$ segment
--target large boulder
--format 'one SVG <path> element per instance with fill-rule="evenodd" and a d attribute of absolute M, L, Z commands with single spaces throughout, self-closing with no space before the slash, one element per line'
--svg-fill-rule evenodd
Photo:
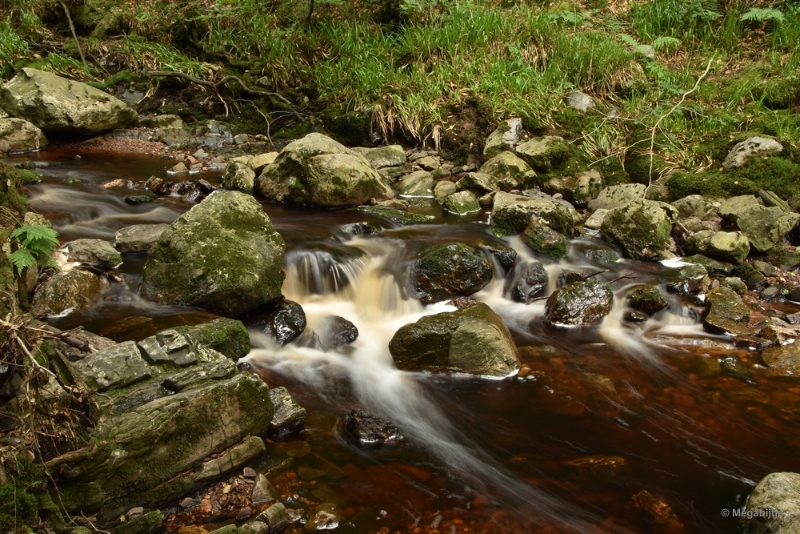
<path fill-rule="evenodd" d="M 230 161 L 227 165 L 223 175 L 223 187 L 228 190 L 240 191 L 247 194 L 252 194 L 254 186 L 256 175 L 255 171 L 251 168 L 249 164 L 241 161 Z"/>
<path fill-rule="evenodd" d="M 545 313 L 548 322 L 556 325 L 571 326 L 585 326 L 595 324 L 602 320 L 611 310 L 613 305 L 613 293 L 608 285 L 594 280 L 585 280 L 571 283 L 553 292 L 547 300 Z"/>
<path fill-rule="evenodd" d="M 38 150 L 47 146 L 48 140 L 40 129 L 26 120 L 13 118 L 0 118 L 0 154 L 12 152 L 21 152 Z"/>
<path fill-rule="evenodd" d="M 92 304 L 100 294 L 101 286 L 98 276 L 88 271 L 74 269 L 65 273 L 57 273 L 47 280 L 39 289 L 34 296 L 31 312 L 36 316 L 56 316 L 83 309 Z"/>
<path fill-rule="evenodd" d="M 517 154 L 531 167 L 537 171 L 548 172 L 562 163 L 567 158 L 570 153 L 570 148 L 566 141 L 562 138 L 558 136 L 542 136 L 544 137 L 534 138 L 519 145 L 516 150 Z"/>
<path fill-rule="evenodd" d="M 457 296 L 467 296 L 475 293 L 487 285 L 492 280 L 493 272 L 490 262 L 480 251 L 461 243 L 451 243 L 432 247 L 426 250 L 420 259 L 414 262 L 412 270 L 412 281 L 414 290 L 422 302 L 429 303 L 441 301 Z"/>
<path fill-rule="evenodd" d="M 725 222 L 736 225 L 744 236 L 749 240 L 751 246 L 759 252 L 765 252 L 771 249 L 787 235 L 800 221 L 800 214 L 784 211 L 779 206 L 766 207 L 752 195 L 728 198 L 719 208 L 719 212 Z"/>
<path fill-rule="evenodd" d="M 123 128 L 137 120 L 137 113 L 124 102 L 110 95 L 83 83 L 63 78 L 51 73 L 24 67 L 19 74 L 0 88 L 0 106 L 14 116 L 29 121 L 45 132 L 69 133 L 90 136 L 118 128 Z"/>
<path fill-rule="evenodd" d="M 555 177 L 543 184 L 543 190 L 550 195 L 561 194 L 565 200 L 570 202 L 577 207 L 586 207 L 589 201 L 597 197 L 602 188 L 602 176 L 595 170 L 591 170 L 578 173 L 569 176 Z"/>
<path fill-rule="evenodd" d="M 503 377 L 516 372 L 520 366 L 517 350 L 508 330 L 498 315 L 487 304 L 477 303 L 453 312 L 446 312 L 424 317 L 415 323 L 405 325 L 396 332 L 389 344 L 389 349 L 398 368 L 402 370 L 437 372 L 455 372 L 486 376 Z"/>
<path fill-rule="evenodd" d="M 239 315 L 280 296 L 284 276 L 283 267 L 285 244 L 258 202 L 251 196 L 236 191 L 217 191 L 177 219 L 161 236 L 152 248 L 144 270 L 141 295 L 159 302 L 201 307 L 228 317 Z"/>
<path fill-rule="evenodd" d="M 255 190 L 268 199 L 283 203 L 333 207 L 342 206 L 362 205 L 373 199 L 382 200 L 392 198 L 394 194 L 391 188 L 365 157 L 322 134 L 313 133 L 286 146 L 280 153 L 273 164 L 266 167 L 256 181 Z"/>
<path fill-rule="evenodd" d="M 739 232 L 717 232 L 705 230 L 696 233 L 689 237 L 685 243 L 685 248 L 688 253 L 693 254 L 701 254 L 710 258 L 723 262 L 728 262 L 734 264 L 739 264 L 743 262 L 747 256 L 750 250 L 750 244 L 748 239 Z"/>
<path fill-rule="evenodd" d="M 498 192 L 495 196 L 490 222 L 491 228 L 495 235 L 502 237 L 521 233 L 528 225 L 533 216 L 540 217 L 554 230 L 569 237 L 573 236 L 575 223 L 574 210 L 555 200 L 544 198 L 534 198 L 520 195 Z"/>
<path fill-rule="evenodd" d="M 744 510 L 741 515 L 740 532 L 744 534 L 761 534 L 780 533 L 791 534 L 800 532 L 800 474 L 788 472 L 777 472 L 768 474 L 758 483 L 749 496 Z"/>
<path fill-rule="evenodd" d="M 770 138 L 755 137 L 751 137 L 735 145 L 726 157 L 722 165 L 724 169 L 731 169 L 744 166 L 747 162 L 755 157 L 777 154 L 783 152 L 783 146 L 774 139 Z"/>
<path fill-rule="evenodd" d="M 588 208 L 593 211 L 601 209 L 605 209 L 609 210 L 624 206 L 635 201 L 644 199 L 646 190 L 646 186 L 642 184 L 621 184 L 607 187 L 601 190 L 597 197 L 588 202 Z"/>
<path fill-rule="evenodd" d="M 521 236 L 522 241 L 535 253 L 543 255 L 555 259 L 561 259 L 567 257 L 568 243 L 566 237 L 552 229 L 544 220 L 538 217 L 534 216 L 530 220 L 528 225 L 522 233 Z"/>
<path fill-rule="evenodd" d="M 122 228 L 115 233 L 114 245 L 120 253 L 133 253 L 148 252 L 161 235 L 169 226 L 168 224 L 158 223 L 160 224 L 149 224 L 133 225 Z"/>
<path fill-rule="evenodd" d="M 480 172 L 493 176 L 502 191 L 509 191 L 513 189 L 526 188 L 533 184 L 536 174 L 527 163 L 512 153 L 504 151 L 489 160 L 480 168 Z"/>
<path fill-rule="evenodd" d="M 677 210 L 668 204 L 660 202 L 645 200 L 639 200 L 611 210 L 604 218 L 601 228 L 601 234 L 606 240 L 622 249 L 629 258 L 644 260 L 661 260 L 673 257 L 676 246 L 671 235 L 673 222 L 677 215 Z"/>
<path fill-rule="evenodd" d="M 472 192 L 467 190 L 465 190 L 453 194 L 445 198 L 443 202 L 444 209 L 449 212 L 459 215 L 463 215 L 480 211 L 480 206 L 478 200 Z"/>
<path fill-rule="evenodd" d="M 410 173 L 402 177 L 396 186 L 401 195 L 411 197 L 433 197 L 434 181 L 433 175 L 429 172 L 421 170 Z"/>

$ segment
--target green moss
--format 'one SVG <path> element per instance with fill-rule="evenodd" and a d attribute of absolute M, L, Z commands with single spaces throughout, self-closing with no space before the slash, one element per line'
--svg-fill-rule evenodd
<path fill-rule="evenodd" d="M 371 131 L 371 115 L 365 112 L 348 111 L 343 106 L 335 105 L 326 109 L 321 116 L 321 120 L 323 125 L 331 137 L 337 141 L 347 146 L 372 146 Z"/>
<path fill-rule="evenodd" d="M 218 318 L 208 323 L 192 326 L 180 326 L 173 329 L 179 332 L 187 334 L 198 343 L 208 346 L 230 358 L 236 360 L 248 354 L 250 350 L 250 340 L 248 331 L 241 321 L 225 318 Z"/>
<path fill-rule="evenodd" d="M 164 520 L 164 515 L 160 510 L 156 510 L 119 525 L 113 530 L 114 534 L 147 534 L 155 530 L 160 527 Z"/>
<path fill-rule="evenodd" d="M 672 199 L 679 199 L 692 194 L 699 194 L 709 197 L 722 198 L 750 194 L 757 194 L 760 189 L 772 190 L 782 198 L 788 198 L 800 192 L 800 165 L 781 157 L 768 157 L 761 159 L 757 159 L 739 169 L 724 171 L 713 169 L 699 174 L 675 173 L 667 179 L 666 184 Z"/>
<path fill-rule="evenodd" d="M 367 213 L 387 218 L 397 223 L 405 225 L 419 224 L 427 222 L 433 219 L 433 216 L 409 213 L 391 208 L 374 206 L 374 207 L 361 208 Z"/>
<path fill-rule="evenodd" d="M 22 169 L 17 169 L 16 171 L 19 182 L 24 185 L 26 184 L 41 183 L 42 179 L 40 174 L 30 170 Z"/>

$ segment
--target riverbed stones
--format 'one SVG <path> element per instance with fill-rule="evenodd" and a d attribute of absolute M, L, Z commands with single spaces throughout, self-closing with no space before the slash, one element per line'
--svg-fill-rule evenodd
<path fill-rule="evenodd" d="M 527 163 L 511 152 L 504 151 L 484 163 L 479 172 L 492 176 L 496 181 L 500 190 L 505 191 L 510 191 L 513 189 L 520 189 L 529 187 L 534 181 L 536 174 Z"/>
<path fill-rule="evenodd" d="M 647 528 L 648 532 L 668 534 L 679 534 L 685 532 L 685 527 L 671 507 L 664 499 L 659 496 L 654 495 L 645 489 L 632 496 L 628 504 L 628 508 L 636 519 Z"/>
<path fill-rule="evenodd" d="M 779 154 L 783 151 L 783 147 L 777 140 L 770 138 L 765 138 L 755 136 L 747 139 L 736 144 L 731 150 L 722 163 L 723 169 L 732 169 L 744 166 L 750 160 L 756 157 Z"/>
<path fill-rule="evenodd" d="M 352 440 L 359 445 L 381 445 L 401 441 L 405 438 L 400 431 L 391 421 L 363 410 L 357 409 L 353 409 L 349 414 L 345 420 L 345 429 Z"/>
<path fill-rule="evenodd" d="M 800 347 L 795 343 L 791 343 L 767 348 L 762 351 L 762 359 L 769 369 L 769 376 L 789 378 L 796 380 L 800 377 Z M 773 327 L 777 334 L 771 337 L 778 342 L 786 338 L 778 329 Z M 768 334 L 766 332 L 760 335 Z"/>
<path fill-rule="evenodd" d="M 590 210 L 595 211 L 601 209 L 611 210 L 628 204 L 635 201 L 644 199 L 646 188 L 643 184 L 622 184 L 607 187 L 601 190 L 597 197 L 588 202 L 588 206 Z"/>
<path fill-rule="evenodd" d="M 101 286 L 98 276 L 90 272 L 78 269 L 74 269 L 64 273 L 57 273 L 44 282 L 34 296 L 31 312 L 37 317 L 48 316 L 56 316 L 83 309 L 92 304 L 100 294 Z"/>
<path fill-rule="evenodd" d="M 671 235 L 673 222 L 677 215 L 677 210 L 668 204 L 649 200 L 638 200 L 611 210 L 604 218 L 601 229 L 601 234 L 604 239 L 623 250 L 628 257 L 633 259 L 658 261 L 674 257 L 676 246 Z"/>
<path fill-rule="evenodd" d="M 758 483 L 749 496 L 740 523 L 740 532 L 746 534 L 793 533 L 800 532 L 800 474 L 789 472 L 775 472 L 767 475 Z"/>
<path fill-rule="evenodd" d="M 88 136 L 127 126 L 137 119 L 137 113 L 121 100 L 81 82 L 66 79 L 51 73 L 24 67 L 15 77 L 0 88 L 0 106 L 15 117 L 27 120 L 45 132 L 69 133 Z"/>
<path fill-rule="evenodd" d="M 552 293 L 546 302 L 545 315 L 548 322 L 555 325 L 564 326 L 588 326 L 600 322 L 611 310 L 613 303 L 613 293 L 608 285 L 594 280 L 585 280 L 570 283 Z"/>
<path fill-rule="evenodd" d="M 240 191 L 247 194 L 252 194 L 256 176 L 255 171 L 246 163 L 235 161 L 230 161 L 226 167 L 223 176 L 223 187 L 228 190 Z"/>
<path fill-rule="evenodd" d="M 168 224 L 142 224 L 128 226 L 121 229 L 116 232 L 114 241 L 116 249 L 121 253 L 135 253 L 148 252 L 161 235 L 169 226 Z"/>
<path fill-rule="evenodd" d="M 253 197 L 234 191 L 216 191 L 171 224 L 152 248 L 143 274 L 142 295 L 159 302 L 201 307 L 226 316 L 237 316 L 279 297 L 284 276 L 283 267 L 285 244 L 261 206 Z"/>
<path fill-rule="evenodd" d="M 397 190 L 401 195 L 409 197 L 422 197 L 429 198 L 433 196 L 434 182 L 433 176 L 429 171 L 420 170 L 411 173 L 402 177 L 396 185 Z"/>
<path fill-rule="evenodd" d="M 488 137 L 483 152 L 484 159 L 490 159 L 504 151 L 513 151 L 515 147 L 519 144 L 525 135 L 525 131 L 521 119 L 517 118 L 511 118 L 501 123 Z"/>
<path fill-rule="evenodd" d="M 520 364 L 515 344 L 502 320 L 490 307 L 483 303 L 478 303 L 453 312 L 446 312 L 423 317 L 414 323 L 403 326 L 395 334 L 389 344 L 389 350 L 398 368 L 402 370 L 441 373 L 464 373 L 483 376 L 504 377 L 518 372 Z"/>
<path fill-rule="evenodd" d="M 280 203 L 297 204 L 327 207 L 362 205 L 373 199 L 380 200 L 392 198 L 394 194 L 391 188 L 364 157 L 322 134 L 312 133 L 287 145 L 279 154 L 274 163 L 266 167 L 257 180 L 255 190 L 267 199 Z"/>
<path fill-rule="evenodd" d="M 500 187 L 497 181 L 492 175 L 480 172 L 469 172 L 455 184 L 459 191 L 466 190 L 472 191 L 478 195 L 499 191 Z"/>
<path fill-rule="evenodd" d="M 780 207 L 767 207 L 762 205 L 760 201 L 751 195 L 729 198 L 720 205 L 719 213 L 727 223 L 735 225 L 748 240 L 753 248 L 760 252 L 765 252 L 771 249 L 783 239 L 800 221 L 800 214 L 784 212 Z"/>
<path fill-rule="evenodd" d="M 304 530 L 309 533 L 323 532 L 337 529 L 344 518 L 344 514 L 340 507 L 333 503 L 322 503 L 314 508 L 309 514 L 309 518 L 304 527 Z"/>
<path fill-rule="evenodd" d="M 300 304 L 284 298 L 280 298 L 266 306 L 248 314 L 244 320 L 249 327 L 261 330 L 275 341 L 279 346 L 283 346 L 291 342 L 303 333 L 307 325 L 306 315 Z"/>
<path fill-rule="evenodd" d="M 269 424 L 268 433 L 272 439 L 284 437 L 300 432 L 304 427 L 307 413 L 305 409 L 296 402 L 285 387 L 279 387 L 277 388 L 272 388 L 269 393 L 274 409 L 274 414 Z"/>
<path fill-rule="evenodd" d="M 515 302 L 530 303 L 533 299 L 544 295 L 547 288 L 549 278 L 548 274 L 541 262 L 529 262 L 517 264 L 509 275 L 507 284 L 506 291 Z"/>
<path fill-rule="evenodd" d="M 516 150 L 518 156 L 537 172 L 549 172 L 555 167 L 559 166 L 569 153 L 569 148 L 566 142 L 562 137 L 556 136 L 545 136 L 534 138 L 519 145 Z"/>
<path fill-rule="evenodd" d="M 704 328 L 715 333 L 723 332 L 738 335 L 749 335 L 753 333 L 752 329 L 748 327 L 751 311 L 736 292 L 726 287 L 721 286 L 706 293 L 706 301 L 708 308 L 708 312 L 703 322 Z"/>
<path fill-rule="evenodd" d="M 650 315 L 667 308 L 668 304 L 658 287 L 647 284 L 641 284 L 634 287 L 630 292 L 628 296 L 628 305 L 632 308 Z"/>
<path fill-rule="evenodd" d="M 530 220 L 527 226 L 520 236 L 522 240 L 534 253 L 556 259 L 561 259 L 567 256 L 568 243 L 566 237 L 552 229 L 544 220 L 538 217 L 534 216 Z"/>
<path fill-rule="evenodd" d="M 145 362 L 136 343 L 131 340 L 94 353 L 80 361 L 73 364 L 75 370 L 86 384 L 100 392 L 113 388 L 121 388 L 151 377 L 150 368 Z"/>
<path fill-rule="evenodd" d="M 423 303 L 430 303 L 442 301 L 457 296 L 468 296 L 478 291 L 487 285 L 493 276 L 491 265 L 487 259 L 480 251 L 462 243 L 449 243 L 451 244 L 438 245 L 425 250 L 421 258 L 414 262 L 412 269 L 412 284 L 415 293 Z"/>
<path fill-rule="evenodd" d="M 397 167 L 406 164 L 406 155 L 401 145 L 389 145 L 381 147 L 368 149 L 364 150 L 362 154 L 375 169 L 381 169 L 389 167 Z"/>
<path fill-rule="evenodd" d="M 465 190 L 453 194 L 445 198 L 443 204 L 446 211 L 458 215 L 465 215 L 471 213 L 479 212 L 481 208 L 475 195 L 470 191 Z"/>
<path fill-rule="evenodd" d="M 748 239 L 739 232 L 717 232 L 705 230 L 697 232 L 688 238 L 684 244 L 686 251 L 692 254 L 701 254 L 722 262 L 726 262 L 734 264 L 739 264 L 743 262 L 749 253 L 750 249 L 750 243 Z"/>
<path fill-rule="evenodd" d="M 112 244 L 104 240 L 98 239 L 78 239 L 71 242 L 67 245 L 69 252 L 68 261 L 72 262 L 76 262 L 103 270 L 107 270 L 115 268 L 122 264 L 122 258 L 119 252 L 114 248 Z"/>
<path fill-rule="evenodd" d="M 0 118 L 0 154 L 18 152 L 35 151 L 44 148 L 48 145 L 48 139 L 40 129 L 26 120 L 13 118 Z"/>
<path fill-rule="evenodd" d="M 589 201 L 597 197 L 602 188 L 602 178 L 599 172 L 595 170 L 590 170 L 567 176 L 557 177 L 550 180 L 543 184 L 542 189 L 547 193 L 552 195 L 557 194 L 561 194 L 565 200 L 569 201 L 575 206 L 581 208 L 586 207 Z"/>
<path fill-rule="evenodd" d="M 555 200 L 547 198 L 536 198 L 520 195 L 498 192 L 495 197 L 490 222 L 491 229 L 495 235 L 501 237 L 518 234 L 525 230 L 533 216 L 541 217 L 553 230 L 570 237 L 574 234 L 575 219 L 572 210 Z"/>

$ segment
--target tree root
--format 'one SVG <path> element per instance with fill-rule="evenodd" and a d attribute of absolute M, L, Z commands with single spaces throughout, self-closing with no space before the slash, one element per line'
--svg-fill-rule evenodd
<path fill-rule="evenodd" d="M 236 81 L 241 87 L 244 92 L 253 95 L 264 96 L 276 98 L 290 107 L 294 107 L 290 101 L 278 93 L 252 89 L 245 84 L 243 80 L 234 75 L 228 75 L 222 78 L 219 82 L 215 83 L 195 77 L 185 73 L 174 71 L 164 71 L 146 70 L 145 74 L 149 76 L 158 77 L 175 77 L 187 80 L 198 85 L 212 88 L 216 91 L 221 85 L 226 84 L 231 81 Z"/>

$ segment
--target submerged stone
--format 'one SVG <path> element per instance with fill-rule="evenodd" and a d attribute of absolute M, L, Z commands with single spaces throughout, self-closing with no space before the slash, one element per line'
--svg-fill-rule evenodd
<path fill-rule="evenodd" d="M 380 445 L 395 442 L 402 441 L 404 437 L 397 427 L 390 421 L 381 417 L 371 414 L 363 410 L 352 410 L 345 420 L 345 428 L 350 438 L 360 445 Z"/>
<path fill-rule="evenodd" d="M 744 303 L 736 292 L 726 287 L 720 287 L 707 292 L 706 299 L 708 307 L 708 312 L 702 324 L 707 330 L 717 333 L 721 332 L 734 334 L 747 335 L 752 333 L 752 329 L 748 325 L 751 313 L 750 308 Z"/>

